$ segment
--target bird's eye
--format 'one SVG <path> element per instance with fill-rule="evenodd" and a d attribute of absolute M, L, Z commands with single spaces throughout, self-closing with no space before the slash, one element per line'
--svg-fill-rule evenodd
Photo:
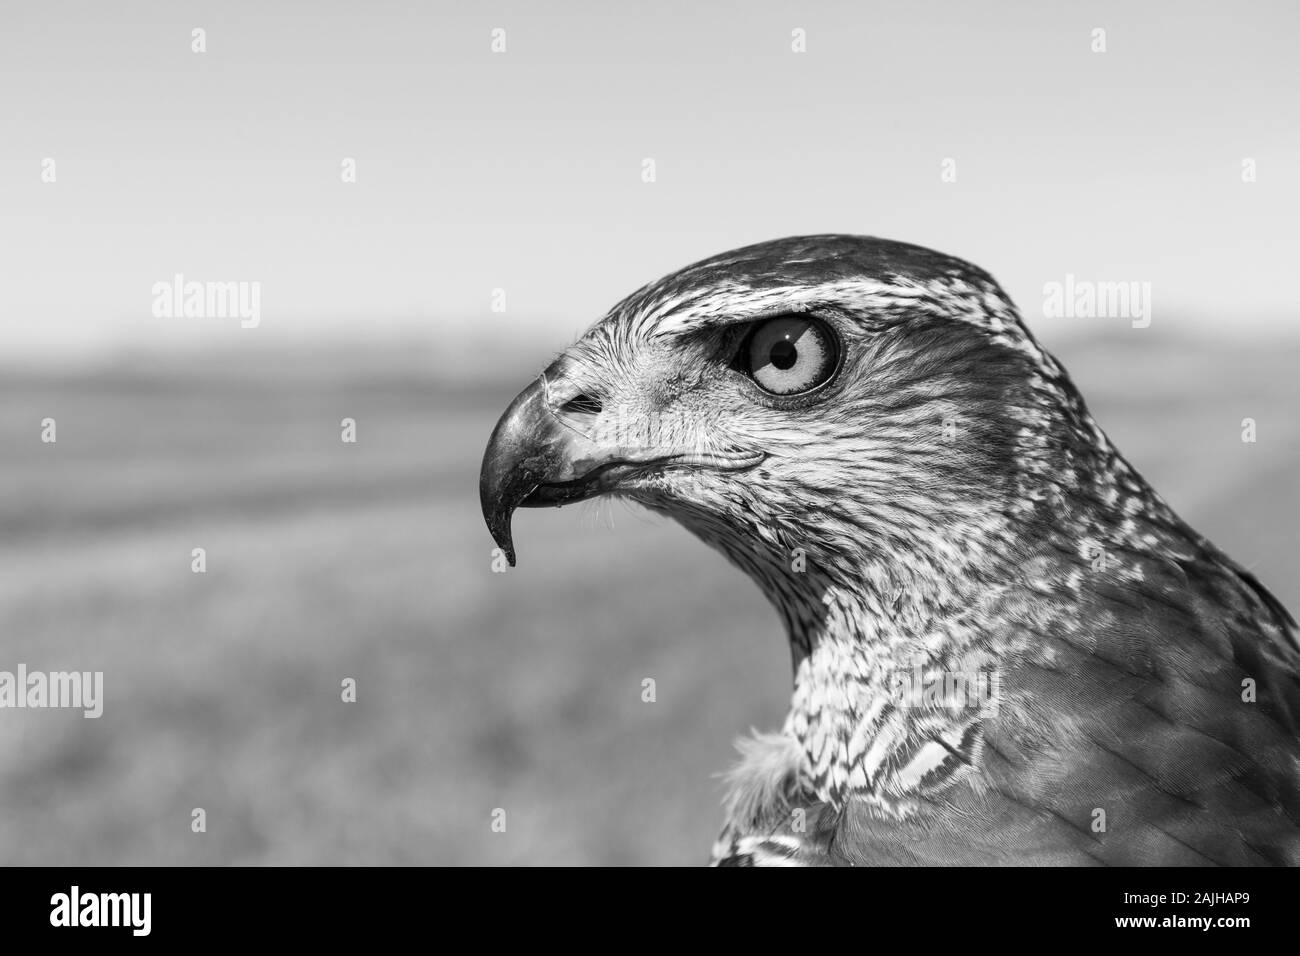
<path fill-rule="evenodd" d="M 805 316 L 781 316 L 760 323 L 751 334 L 738 357 L 738 366 L 750 375 L 761 388 L 774 395 L 789 396 L 809 391 L 823 384 L 831 378 L 838 364 L 838 343 L 836 337 L 820 320 Z"/>

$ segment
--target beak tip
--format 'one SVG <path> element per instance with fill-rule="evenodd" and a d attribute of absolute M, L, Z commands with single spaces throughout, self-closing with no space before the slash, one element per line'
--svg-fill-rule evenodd
<path fill-rule="evenodd" d="M 506 557 L 510 567 L 516 566 L 516 555 L 512 538 L 511 521 L 515 503 L 503 501 L 500 497 L 494 497 L 485 492 L 482 501 L 485 521 L 493 540 Z"/>
<path fill-rule="evenodd" d="M 494 539 L 506 557 L 509 567 L 516 567 L 516 555 L 510 533 L 508 527 L 501 535 L 494 535 Z"/>

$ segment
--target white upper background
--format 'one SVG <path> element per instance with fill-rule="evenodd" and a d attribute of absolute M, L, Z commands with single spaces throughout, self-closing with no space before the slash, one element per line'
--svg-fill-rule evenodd
<path fill-rule="evenodd" d="M 1294 50 L 1300 19 L 1296 3 L 484 3 L 214 3 L 6 3 L 0 27 L 0 359 L 82 359 L 87 355 L 253 341 L 298 347 L 427 338 L 467 370 L 514 343 L 558 349 L 630 290 L 690 261 L 734 246 L 787 234 L 831 231 L 876 234 L 926 245 L 975 261 L 998 277 L 1045 338 L 1128 327 L 1123 320 L 1043 319 L 1042 284 L 1065 278 L 1151 282 L 1154 327 L 1228 336 L 1288 335 L 1295 329 L 1300 200 L 1300 77 Z M 262 327 L 243 331 L 236 320 L 156 319 L 150 314 L 152 284 L 181 272 L 187 279 L 262 282 Z M 358 183 L 341 183 L 342 158 L 357 159 Z M 507 53 L 490 53 L 492 28 L 506 29 Z M 190 52 L 192 28 L 207 30 L 207 53 Z M 1258 183 L 1241 182 L 1242 159 L 1257 162 Z M 488 309 L 496 287 L 507 290 L 506 314 Z M 40 182 L 44 158 L 57 161 L 57 183 Z M 807 53 L 791 52 L 792 29 L 806 30 Z M 641 182 L 641 161 L 656 160 L 657 183 Z M 957 183 L 941 182 L 940 163 L 956 160 Z M 1091 52 L 1096 27 L 1105 28 L 1107 53 Z"/>

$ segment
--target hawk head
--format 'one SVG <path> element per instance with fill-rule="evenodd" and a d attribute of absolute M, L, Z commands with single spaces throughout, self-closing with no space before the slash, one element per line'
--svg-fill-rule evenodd
<path fill-rule="evenodd" d="M 1040 541 L 1043 521 L 1071 503 L 1138 493 L 1140 508 L 1153 507 L 1105 443 L 1061 370 L 1024 329 L 1012 304 L 989 275 L 964 261 L 914 246 L 867 237 L 823 235 L 771 241 L 712 257 L 651 284 L 621 301 L 515 399 L 495 429 L 484 459 L 479 490 L 488 527 L 513 564 L 510 517 L 515 508 L 559 505 L 604 494 L 622 496 L 675 519 L 752 575 L 781 612 L 797 650 L 811 641 L 829 613 L 933 617 L 941 605 L 963 601 L 972 586 L 1026 558 L 1027 541 Z"/>
<path fill-rule="evenodd" d="M 1034 340 L 997 284 L 976 266 L 925 249 L 871 238 L 828 235 L 770 241 L 702 261 L 635 292 L 608 313 L 518 396 L 495 428 L 483 462 L 480 490 L 487 525 L 513 564 L 510 519 L 515 508 L 562 504 L 604 494 L 623 496 L 674 518 L 746 571 L 781 613 L 795 658 L 792 705 L 781 733 L 749 742 L 733 780 L 718 859 L 756 859 L 755 839 L 777 855 L 914 858 L 920 835 L 950 834 L 930 851 L 1000 860 L 1033 844 L 1049 859 L 1092 858 L 1098 848 L 1077 843 L 1084 809 L 1137 799 L 1158 836 L 1170 792 L 1204 808 L 1210 837 L 1241 823 L 1230 808 L 1245 770 L 1227 764 L 1249 749 L 1252 792 L 1295 792 L 1272 748 L 1292 755 L 1300 700 L 1293 620 L 1257 580 L 1180 520 L 1107 441 L 1061 367 Z M 795 805 L 824 808 L 813 844 L 794 833 L 784 849 L 770 838 Z M 1249 728 L 1202 733 L 1177 715 L 1211 714 Z M 1244 678 L 1269 683 L 1268 701 L 1242 711 L 1237 704 Z M 1182 753 L 1181 764 L 1150 762 L 1167 751 Z M 1104 850 L 1125 861 L 1125 837 Z M 1250 856 L 1239 840 L 1222 859 Z M 1223 738 L 1237 742 L 1228 756 L 1213 750 Z"/>
<path fill-rule="evenodd" d="M 716 861 L 1146 861 L 1300 859 L 1300 794 L 1295 781 L 1300 684 L 1293 620 L 1256 579 L 1181 521 L 1110 445 L 1060 366 L 1037 345 L 994 280 L 968 263 L 916 247 L 869 238 L 830 235 L 777 240 L 707 259 L 631 294 L 517 396 L 494 431 L 483 462 L 480 491 L 488 527 L 513 564 L 510 519 L 516 506 L 558 505 L 602 494 L 621 495 L 674 518 L 750 574 L 783 617 L 795 659 L 792 705 L 781 733 L 750 741 L 734 774 Z M 1111 840 L 1091 837 L 1088 813 L 1121 805 L 1130 827 Z M 811 807 L 807 834 L 791 824 L 792 807 Z M 1259 705 L 1242 705 L 1242 687 L 1260 685 Z M 1258 794 L 1270 795 L 1255 813 L 1241 810 Z"/>

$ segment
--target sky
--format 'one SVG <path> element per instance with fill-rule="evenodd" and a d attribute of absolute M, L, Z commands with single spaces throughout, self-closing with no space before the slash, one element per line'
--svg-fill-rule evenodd
<path fill-rule="evenodd" d="M 781 235 L 844 231 L 910 241 L 969 259 L 993 273 L 1047 338 L 1131 326 L 1125 318 L 1044 316 L 1045 284 L 1075 280 L 1150 283 L 1151 328 L 1238 338 L 1294 334 L 1300 203 L 1300 73 L 1293 61 L 1300 9 L 1295 3 L 692 3 L 140 2 L 47 2 L 5 6 L 0 31 L 0 357 L 18 361 L 227 345 L 363 345 L 417 338 L 444 346 L 466 366 L 513 345 L 560 347 L 637 286 L 711 253 Z M 243 329 L 238 318 L 155 315 L 155 286 L 180 274 L 188 281 L 259 283 L 260 323 Z M 345 159 L 355 159 L 356 182 L 344 182 Z M 204 30 L 205 52 L 193 51 L 195 28 Z M 504 52 L 493 52 L 494 30 L 504 30 Z M 494 290 L 504 290 L 504 311 L 493 311 Z"/>

